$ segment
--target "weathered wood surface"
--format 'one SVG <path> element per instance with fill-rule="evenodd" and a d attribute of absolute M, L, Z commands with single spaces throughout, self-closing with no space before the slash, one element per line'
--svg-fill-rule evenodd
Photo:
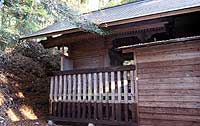
<path fill-rule="evenodd" d="M 79 74 L 83 74 L 90 73 L 90 74 L 94 73 L 105 72 L 103 73 L 110 72 L 125 71 L 135 70 L 135 66 L 133 65 L 127 65 L 129 66 L 124 66 L 108 67 L 101 67 L 97 68 L 85 69 L 78 69 L 63 71 L 54 72 L 53 76 L 54 74 L 54 76 L 59 75 L 66 75 Z"/>
<path fill-rule="evenodd" d="M 52 117 L 54 117 L 60 119 L 65 119 L 69 121 L 67 122 L 72 122 L 68 119 L 75 120 L 84 120 L 88 122 L 88 123 L 91 122 L 99 121 L 99 124 L 101 120 L 103 125 L 103 122 L 107 122 L 107 124 L 111 123 L 115 123 L 118 122 L 119 124 L 122 123 L 132 125 L 136 122 L 135 108 L 135 104 L 128 104 L 120 103 L 112 104 L 108 104 L 110 109 L 108 109 L 108 115 L 106 109 L 104 109 L 106 105 L 106 103 L 80 103 L 62 102 L 53 102 Z M 74 109 L 71 109 L 71 104 L 74 104 Z"/>
<path fill-rule="evenodd" d="M 51 79 L 50 100 L 52 104 L 51 112 L 52 116 L 57 117 L 60 119 L 74 119 L 81 120 L 85 119 L 89 122 L 103 121 L 124 123 L 124 125 L 131 125 L 136 122 L 135 97 L 135 89 L 134 70 L 134 66 L 123 66 L 125 67 L 120 67 L 97 69 L 84 70 L 72 71 L 65 71 L 61 72 L 56 75 L 52 76 Z"/>
<path fill-rule="evenodd" d="M 58 76 L 56 75 L 51 77 L 51 81 L 50 98 L 51 101 L 60 101 L 79 102 L 83 102 L 110 103 L 133 103 L 135 102 L 134 85 L 134 67 L 132 66 L 125 66 L 123 67 L 118 67 L 105 69 L 105 68 L 101 69 L 81 70 L 77 70 L 81 72 L 79 73 L 78 74 L 75 70 L 73 74 L 72 72 L 74 71 L 68 71 L 70 72 L 65 71 L 61 72 Z"/>
<path fill-rule="evenodd" d="M 102 45 L 102 41 L 95 41 L 97 42 L 92 41 L 91 42 L 73 43 L 70 49 L 71 50 L 70 55 L 73 60 L 74 68 L 75 69 L 92 68 L 105 67 L 106 64 L 103 63 L 108 62 L 106 58 L 106 49 L 104 45 L 103 43 Z"/>
<path fill-rule="evenodd" d="M 178 43 L 172 44 L 155 46 L 149 47 L 139 48 L 135 50 L 136 54 L 137 70 L 138 97 L 139 103 L 139 120 L 140 126 L 200 126 L 200 41 L 195 41 L 193 42 Z"/>

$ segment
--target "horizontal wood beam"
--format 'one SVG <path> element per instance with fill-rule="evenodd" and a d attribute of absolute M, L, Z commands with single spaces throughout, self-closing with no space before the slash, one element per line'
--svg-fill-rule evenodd
<path fill-rule="evenodd" d="M 129 121 L 129 122 L 111 121 L 113 120 L 99 120 L 85 119 L 76 119 L 66 118 L 54 117 L 50 117 L 48 118 L 54 121 L 66 122 L 77 123 L 90 123 L 99 124 L 104 125 L 102 124 L 107 125 L 113 125 L 113 126 L 115 125 L 120 126 L 118 125 L 123 126 L 138 126 L 136 122 Z"/>
<path fill-rule="evenodd" d="M 164 28 L 167 23 L 169 22 L 165 21 L 162 21 L 164 22 L 160 22 L 143 25 L 127 27 L 123 28 L 117 29 L 112 30 L 111 34 L 106 36 L 102 36 L 95 34 L 83 32 L 75 33 L 73 34 L 63 35 L 59 37 L 54 38 L 50 37 L 46 40 L 41 41 L 40 43 L 42 43 L 45 48 L 48 48 L 57 46 L 61 46 L 66 45 L 71 43 L 85 41 L 83 42 L 92 41 L 100 41 L 104 39 L 104 38 L 108 38 L 108 39 L 112 40 L 112 39 L 124 37 L 128 35 L 131 36 L 138 33 L 142 32 L 146 29 L 155 29 Z"/>
<path fill-rule="evenodd" d="M 91 73 L 105 72 L 109 72 L 122 71 L 131 70 L 135 70 L 135 65 L 128 65 L 130 66 L 125 66 L 111 67 L 96 68 L 92 69 L 81 69 L 75 70 L 61 71 L 55 72 L 52 74 L 57 75 L 61 75 L 76 74 Z"/>
<path fill-rule="evenodd" d="M 117 48 L 117 50 L 123 50 L 123 53 L 126 53 L 131 51 L 132 49 L 137 48 L 152 46 L 159 45 L 168 44 L 182 42 L 188 42 L 198 40 L 200 40 L 200 36 L 193 36 L 189 37 L 177 38 L 174 39 L 164 40 L 152 42 L 142 43 L 133 45 L 125 46 Z"/>

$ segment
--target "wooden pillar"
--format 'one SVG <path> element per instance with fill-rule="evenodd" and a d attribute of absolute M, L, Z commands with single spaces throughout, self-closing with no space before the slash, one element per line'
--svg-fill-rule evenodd
<path fill-rule="evenodd" d="M 61 62 L 60 67 L 61 65 L 60 70 L 63 71 L 64 69 L 64 47 L 61 47 L 61 60 L 60 64 Z"/>
<path fill-rule="evenodd" d="M 135 74 L 134 78 L 135 82 L 135 95 L 136 109 L 136 117 L 138 125 L 139 126 L 140 126 L 139 122 L 140 124 L 139 119 L 139 111 L 138 106 L 139 102 L 138 97 L 138 87 L 137 83 L 138 79 L 137 75 L 137 71 L 138 67 L 137 69 L 137 63 L 136 50 L 133 50 L 134 59 L 135 71 L 134 76 Z"/>
<path fill-rule="evenodd" d="M 110 63 L 109 48 L 110 50 L 112 47 L 112 40 L 108 38 L 104 38 L 104 51 L 105 49 L 104 58 L 104 67 L 110 67 L 111 66 Z"/>

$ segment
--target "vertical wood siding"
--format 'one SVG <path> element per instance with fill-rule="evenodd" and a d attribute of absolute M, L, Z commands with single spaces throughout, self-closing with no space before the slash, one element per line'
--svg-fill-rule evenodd
<path fill-rule="evenodd" d="M 194 41 L 192 42 L 180 43 L 154 46 L 150 47 L 140 48 L 135 50 L 136 54 L 137 61 L 137 74 L 138 78 L 137 85 L 138 83 L 139 103 L 139 120 L 140 126 L 200 126 L 200 41 Z"/>

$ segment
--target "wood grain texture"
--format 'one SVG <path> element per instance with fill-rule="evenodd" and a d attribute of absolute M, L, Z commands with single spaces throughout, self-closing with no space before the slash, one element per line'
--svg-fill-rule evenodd
<path fill-rule="evenodd" d="M 182 89 L 174 89 L 173 87 L 173 90 L 169 89 L 159 89 L 161 90 L 153 89 L 143 89 L 139 90 L 139 95 L 142 96 L 200 96 L 200 89 L 184 89 L 186 90 Z"/>
<path fill-rule="evenodd" d="M 200 124 L 200 123 L 196 122 L 186 121 L 180 120 L 182 121 L 167 120 L 160 120 L 152 119 L 154 120 L 150 119 L 143 119 L 141 120 L 140 121 L 140 126 L 199 126 Z"/>
<path fill-rule="evenodd" d="M 138 98 L 139 102 L 138 104 L 139 118 L 139 122 L 140 126 L 196 126 L 200 125 L 200 41 L 192 41 L 194 42 L 178 43 L 165 45 L 161 45 L 136 49 L 135 48 L 136 56 L 137 75 L 138 81 L 137 79 L 139 97 Z"/>
<path fill-rule="evenodd" d="M 94 41 L 90 42 L 75 43 L 71 46 L 70 50 L 70 55 L 69 55 L 73 61 L 74 65 L 74 69 L 92 68 L 104 67 L 104 63 L 110 61 L 105 61 L 103 60 L 107 60 L 106 55 L 106 49 L 102 43 L 101 41 L 93 42 Z"/>
<path fill-rule="evenodd" d="M 98 120 L 101 125 L 105 124 L 103 123 L 104 121 L 108 122 L 107 125 L 123 126 L 126 124 L 124 123 L 129 123 L 125 126 L 133 126 L 133 124 L 136 124 L 135 111 L 136 113 L 135 105 L 137 104 L 133 104 L 127 103 L 129 104 L 119 103 L 115 103 L 117 104 L 111 103 L 79 103 L 81 102 L 76 103 L 72 102 L 73 103 L 63 102 L 53 102 L 53 105 L 55 109 L 53 111 L 54 114 L 50 116 L 60 119 L 64 119 L 68 122 L 71 122 L 71 120 L 83 120 L 87 122 L 88 123 L 92 123 Z M 108 105 L 108 110 L 103 110 L 106 109 L 103 107 L 107 107 Z M 117 122 L 119 124 L 113 124 Z"/>
<path fill-rule="evenodd" d="M 168 107 L 169 108 L 165 107 L 167 108 L 159 107 L 139 107 L 140 111 L 140 112 L 144 113 L 148 113 L 152 114 L 150 113 L 159 114 L 167 114 L 182 115 L 187 115 L 200 116 L 200 109 L 192 108 L 184 108 L 180 109 Z"/>

